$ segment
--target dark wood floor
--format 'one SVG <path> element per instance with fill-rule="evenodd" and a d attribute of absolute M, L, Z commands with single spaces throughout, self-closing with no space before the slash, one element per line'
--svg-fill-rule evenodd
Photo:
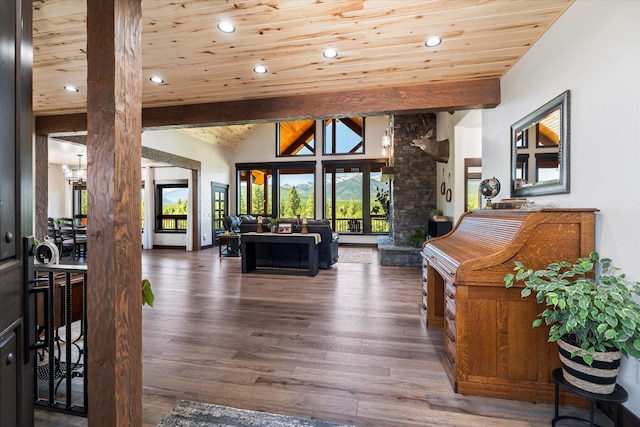
<path fill-rule="evenodd" d="M 365 426 L 470 426 L 549 426 L 553 415 L 553 405 L 458 395 L 453 392 L 442 367 L 443 331 L 425 329 L 419 308 L 421 271 L 416 267 L 380 267 L 375 248 L 371 264 L 339 263 L 311 278 L 301 274 L 283 274 L 267 271 L 241 275 L 240 258 L 218 258 L 218 248 L 189 253 L 175 250 L 143 251 L 143 275 L 152 281 L 156 298 L 155 308 L 143 308 L 143 400 L 144 426 L 154 426 L 182 399 Z M 86 426 L 88 420 L 36 410 L 36 426 Z M 586 409 L 562 408 L 573 414 L 586 415 Z M 604 426 L 611 424 L 599 413 L 597 422 Z"/>

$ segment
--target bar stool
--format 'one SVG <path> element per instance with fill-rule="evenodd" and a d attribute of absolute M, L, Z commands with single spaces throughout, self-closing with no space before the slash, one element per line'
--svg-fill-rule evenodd
<path fill-rule="evenodd" d="M 626 402 L 628 398 L 628 392 L 621 386 L 617 383 L 614 390 L 611 394 L 602 394 L 592 393 L 578 388 L 567 382 L 563 375 L 562 369 L 558 368 L 553 371 L 553 375 L 555 383 L 555 416 L 552 421 L 552 426 L 555 427 L 557 421 L 568 419 L 577 420 L 591 427 L 601 427 L 594 423 L 595 411 L 595 405 L 599 402 L 613 403 L 615 406 L 614 415 L 614 427 L 619 427 L 618 421 L 619 417 L 619 408 L 620 404 Z M 590 419 L 588 420 L 572 416 L 559 416 L 559 386 L 563 387 L 569 391 L 577 395 L 588 399 L 590 403 Z"/>

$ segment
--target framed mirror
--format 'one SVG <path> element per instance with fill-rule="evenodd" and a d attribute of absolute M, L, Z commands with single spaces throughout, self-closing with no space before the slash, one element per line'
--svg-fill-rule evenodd
<path fill-rule="evenodd" d="M 511 197 L 521 197 L 569 193 L 569 92 L 568 90 L 511 126 Z"/>

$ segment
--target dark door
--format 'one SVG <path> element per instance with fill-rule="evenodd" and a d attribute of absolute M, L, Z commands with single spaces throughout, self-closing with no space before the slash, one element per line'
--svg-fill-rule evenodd
<path fill-rule="evenodd" d="M 31 143 L 32 137 L 31 72 L 32 64 L 30 59 L 31 33 L 31 9 L 33 5 L 30 0 L 2 0 L 0 4 L 0 57 L 0 400 L 0 426 L 33 426 L 33 365 L 25 346 L 25 325 L 24 314 L 22 237 L 32 232 L 31 216 L 33 211 L 31 169 L 32 155 Z"/>
<path fill-rule="evenodd" d="M 212 224 L 213 242 L 214 246 L 220 245 L 220 240 L 216 237 L 219 233 L 224 231 L 224 217 L 229 214 L 228 209 L 228 198 L 229 186 L 226 184 L 211 182 L 212 190 Z"/>

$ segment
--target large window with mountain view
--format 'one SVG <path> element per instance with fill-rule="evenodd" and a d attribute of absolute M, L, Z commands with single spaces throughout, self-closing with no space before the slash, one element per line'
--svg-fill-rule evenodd
<path fill-rule="evenodd" d="M 167 232 L 186 233 L 187 225 L 188 203 L 188 182 L 184 181 L 168 183 L 158 183 L 156 186 L 156 232 Z"/>
<path fill-rule="evenodd" d="M 315 218 L 315 168 L 280 168 L 279 173 L 279 217 L 286 218 L 294 218 L 298 216 L 302 218 Z"/>
<path fill-rule="evenodd" d="M 236 164 L 238 178 L 238 215 L 245 215 L 290 218 L 300 217 L 315 218 L 315 162 L 288 162 L 284 163 L 246 164 Z"/>
<path fill-rule="evenodd" d="M 331 222 L 333 230 L 342 233 L 367 234 L 388 233 L 389 184 L 381 181 L 381 169 L 385 163 L 377 161 L 363 161 L 359 162 L 339 161 L 341 162 L 323 162 L 324 176 L 324 210 L 325 218 Z"/>
<path fill-rule="evenodd" d="M 350 117 L 348 118 L 335 118 L 323 120 L 323 140 L 324 154 L 364 154 L 364 131 L 365 117 Z"/>

